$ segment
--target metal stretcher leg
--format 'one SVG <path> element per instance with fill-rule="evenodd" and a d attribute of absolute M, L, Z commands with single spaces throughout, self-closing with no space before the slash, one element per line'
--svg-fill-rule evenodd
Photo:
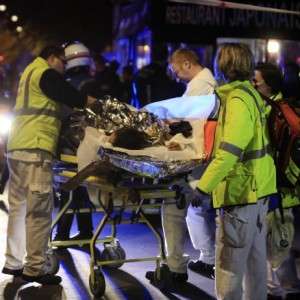
<path fill-rule="evenodd" d="M 101 201 L 101 193 L 99 189 L 98 191 L 98 195 L 99 203 L 100 203 L 104 210 L 104 215 L 101 221 L 98 225 L 90 242 L 90 252 L 91 256 L 90 263 L 90 269 L 89 284 L 92 294 L 97 297 L 101 297 L 104 295 L 106 286 L 105 281 L 105 279 L 102 270 L 101 265 L 99 265 L 96 256 L 96 241 L 101 232 L 108 221 L 109 220 L 110 212 L 106 210 L 102 202 Z"/>

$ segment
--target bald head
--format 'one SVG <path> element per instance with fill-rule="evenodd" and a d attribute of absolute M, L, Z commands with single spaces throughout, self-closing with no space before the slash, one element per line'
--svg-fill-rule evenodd
<path fill-rule="evenodd" d="M 176 77 L 184 81 L 188 82 L 194 78 L 203 68 L 200 64 L 198 55 L 193 51 L 189 49 L 184 48 L 180 48 L 173 52 L 172 54 L 169 58 L 169 65 L 172 71 Z"/>

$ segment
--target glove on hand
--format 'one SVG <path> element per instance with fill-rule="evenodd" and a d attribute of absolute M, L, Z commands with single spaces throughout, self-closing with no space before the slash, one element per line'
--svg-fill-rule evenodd
<path fill-rule="evenodd" d="M 193 199 L 191 201 L 191 205 L 194 207 L 198 207 L 202 205 L 204 203 L 202 202 L 209 201 L 210 199 L 210 195 L 203 192 L 197 188 L 194 191 Z"/>

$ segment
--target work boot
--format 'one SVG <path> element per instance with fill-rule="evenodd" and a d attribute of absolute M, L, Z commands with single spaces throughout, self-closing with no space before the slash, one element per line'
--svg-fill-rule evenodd
<path fill-rule="evenodd" d="M 202 260 L 198 260 L 196 261 L 190 261 L 188 264 L 188 268 L 193 271 L 201 275 L 210 279 L 215 279 L 215 266 L 212 264 L 207 264 L 201 261 Z"/>
<path fill-rule="evenodd" d="M 15 276 L 16 277 L 22 276 L 23 271 L 23 267 L 22 269 L 11 269 L 4 267 L 3 266 L 2 273 Z"/>
<path fill-rule="evenodd" d="M 166 264 L 162 264 L 160 268 L 161 268 L 161 281 L 163 281 L 167 282 L 169 288 L 170 287 L 176 287 L 176 285 L 178 285 L 186 283 L 188 279 L 188 274 L 186 273 L 179 273 L 170 271 L 168 266 Z M 156 277 L 156 271 L 147 271 L 145 275 L 146 278 L 153 284 L 155 284 L 157 280 Z"/>
<path fill-rule="evenodd" d="M 61 283 L 62 279 L 61 277 L 56 275 L 46 274 L 38 276 L 31 276 L 24 274 L 22 274 L 22 279 L 28 282 L 36 282 L 43 285 L 57 285 Z"/>

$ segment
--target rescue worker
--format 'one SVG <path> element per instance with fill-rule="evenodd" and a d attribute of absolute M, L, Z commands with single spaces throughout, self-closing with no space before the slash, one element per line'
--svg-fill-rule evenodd
<path fill-rule="evenodd" d="M 266 121 L 267 109 L 258 93 L 251 84 L 250 80 L 253 74 L 253 57 L 249 48 L 242 44 L 226 43 L 218 49 L 215 60 L 215 74 L 221 85 L 215 90 L 221 101 L 218 124 L 216 131 L 213 157 L 200 179 L 197 186 L 197 202 L 200 203 L 212 195 L 213 207 L 217 209 L 215 281 L 217 299 L 228 300 L 237 300 L 246 299 L 265 300 L 267 296 L 266 237 L 266 226 L 265 222 L 268 205 L 268 196 L 276 192 L 276 172 L 274 162 L 269 152 L 269 139 Z"/>
<path fill-rule="evenodd" d="M 45 263 L 47 246 L 50 232 L 52 208 L 52 170 L 51 165 L 56 152 L 57 142 L 61 123 L 58 116 L 62 103 L 72 107 L 77 107 L 81 108 L 87 105 L 92 105 L 97 99 L 80 93 L 63 79 L 65 60 L 64 52 L 61 47 L 49 46 L 43 49 L 38 57 L 26 67 L 20 79 L 17 98 L 14 110 L 15 117 L 13 121 L 7 145 L 7 156 L 10 175 L 8 196 L 9 208 L 9 214 L 7 230 L 7 238 L 6 261 L 2 273 L 21 276 L 24 281 L 58 285 L 61 281 L 61 277 L 47 273 L 47 269 Z"/>
<path fill-rule="evenodd" d="M 297 275 L 295 257 L 289 252 L 292 240 L 289 243 L 289 247 L 283 247 L 281 256 L 285 255 L 285 258 L 281 257 L 280 260 L 284 262 L 278 268 L 272 268 L 272 264 L 270 260 L 268 260 L 268 299 L 287 299 L 293 297 L 299 296 L 300 283 Z M 256 66 L 253 81 L 254 86 L 260 94 L 267 102 L 268 107 L 271 108 L 269 104 L 270 101 L 278 101 L 283 99 L 283 96 L 281 92 L 283 85 L 283 77 L 281 71 L 277 66 L 270 63 L 261 63 Z M 293 217 L 292 208 L 300 205 L 299 195 L 297 195 L 297 190 L 278 167 L 277 170 L 277 186 L 281 203 L 283 209 L 283 214 L 285 218 L 285 222 L 289 222 L 293 225 Z M 275 152 L 274 155 L 278 155 L 280 154 Z M 272 231 L 271 227 L 268 231 Z M 285 283 L 283 287 L 282 281 Z"/>
<path fill-rule="evenodd" d="M 83 44 L 79 42 L 73 42 L 64 46 L 66 65 L 65 79 L 79 91 L 84 91 L 94 96 L 90 91 L 88 87 L 93 81 L 93 78 L 90 74 L 90 69 L 92 65 L 92 58 L 89 49 Z M 72 237 L 71 239 L 76 240 L 90 239 L 93 235 L 92 217 L 91 213 L 78 213 L 76 215 L 79 233 Z M 55 238 L 56 241 L 63 240 L 68 240 L 74 215 L 72 214 L 65 214 L 60 220 L 57 225 L 57 232 Z M 62 129 L 59 149 L 61 153 L 71 154 L 76 156 L 76 149 L 71 149 L 76 147 L 75 143 L 70 142 L 67 140 L 71 138 L 69 132 L 69 122 L 64 122 Z M 88 193 L 86 187 L 80 186 L 73 193 L 73 203 L 72 201 L 73 208 L 83 208 L 90 207 L 90 203 Z M 68 192 L 61 191 L 60 204 L 62 208 L 70 197 Z M 65 119 L 67 119 L 72 112 L 72 111 L 69 107 L 64 108 Z"/>
<path fill-rule="evenodd" d="M 95 94 L 102 99 L 106 96 L 110 96 L 114 98 L 120 99 L 122 95 L 121 84 L 120 78 L 117 73 L 113 72 L 113 67 L 112 69 L 108 67 L 109 62 L 101 55 L 96 52 L 93 56 L 94 64 L 95 62 L 94 77 L 95 80 L 91 81 L 89 85 L 89 90 Z"/>
<path fill-rule="evenodd" d="M 200 257 L 196 262 L 192 261 L 188 264 L 190 269 L 203 275 L 209 278 L 214 278 L 214 269 L 215 253 L 214 249 L 215 233 L 215 222 L 214 224 L 215 213 L 211 210 L 209 205 L 204 205 L 197 208 L 191 207 L 184 209 L 179 209 L 174 205 L 165 205 L 162 209 L 162 223 L 167 253 L 167 264 L 170 271 L 175 282 L 184 282 L 188 280 L 187 265 L 189 259 L 188 255 L 184 254 L 184 248 L 186 237 L 187 225 L 194 248 L 200 251 Z M 216 82 L 210 70 L 200 65 L 199 59 L 196 53 L 189 49 L 182 48 L 176 50 L 169 58 L 170 67 L 177 78 L 187 83 L 186 90 L 182 96 L 191 96 L 212 94 L 216 86 Z M 154 277 L 154 272 L 150 271 L 146 273 L 146 277 L 152 281 Z M 189 180 L 195 180 L 195 176 L 199 176 L 199 172 L 203 171 L 201 167 L 201 170 L 197 170 Z M 213 112 L 214 115 L 218 109 L 217 105 Z"/>
<path fill-rule="evenodd" d="M 157 43 L 152 47 L 151 52 L 151 63 L 144 66 L 135 74 L 134 79 L 134 90 L 135 96 L 140 104 L 139 107 L 142 107 L 150 103 L 167 99 L 180 96 L 184 90 L 184 85 L 171 78 L 168 73 L 168 66 L 167 62 L 168 58 L 168 49 L 165 44 Z"/>

